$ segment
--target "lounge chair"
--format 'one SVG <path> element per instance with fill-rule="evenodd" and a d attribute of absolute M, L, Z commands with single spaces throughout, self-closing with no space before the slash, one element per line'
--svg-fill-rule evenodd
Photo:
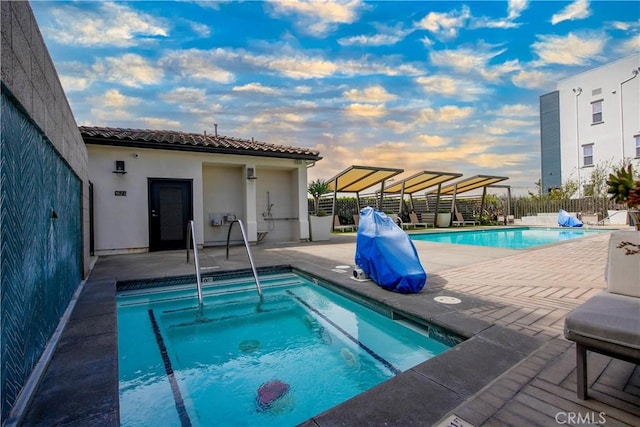
<path fill-rule="evenodd" d="M 458 208 L 454 208 L 455 220 L 452 221 L 452 224 L 456 226 L 473 225 L 477 225 L 478 223 L 477 221 L 473 220 L 466 220 L 463 216 L 457 209 Z"/>
<path fill-rule="evenodd" d="M 409 212 L 410 224 L 411 224 L 415 227 L 419 226 L 423 227 L 434 226 L 433 222 L 431 224 L 424 222 L 420 222 L 416 213 L 415 212 L 411 212 L 410 214 Z"/>
<path fill-rule="evenodd" d="M 333 230 L 335 231 L 339 231 L 343 232 L 348 231 L 354 231 L 354 226 L 352 225 L 342 225 L 340 222 L 339 216 L 338 215 L 334 215 L 334 223 Z"/>
<path fill-rule="evenodd" d="M 605 277 L 607 282 L 607 289 L 600 292 L 576 308 L 566 316 L 564 326 L 564 337 L 576 343 L 576 363 L 577 397 L 583 400 L 588 398 L 589 382 L 587 376 L 587 351 L 595 352 L 640 365 L 640 285 L 640 262 L 637 255 L 627 256 L 620 245 L 626 243 L 633 245 L 640 245 L 640 238 L 635 231 L 616 231 L 610 236 Z"/>

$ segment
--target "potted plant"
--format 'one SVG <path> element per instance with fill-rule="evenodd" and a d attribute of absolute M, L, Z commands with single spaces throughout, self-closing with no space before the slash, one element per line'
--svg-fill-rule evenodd
<path fill-rule="evenodd" d="M 633 168 L 630 164 L 622 167 L 614 173 L 610 174 L 607 181 L 608 189 L 611 199 L 619 203 L 625 203 L 629 208 L 629 217 L 634 222 L 635 230 L 631 231 L 622 230 L 613 232 L 610 238 L 606 274 L 607 285 L 609 292 L 640 297 L 640 290 L 639 286 L 640 280 L 640 215 L 638 211 L 640 207 L 640 179 L 634 176 Z"/>
<path fill-rule="evenodd" d="M 611 199 L 618 203 L 626 204 L 629 209 L 628 213 L 630 218 L 635 226 L 636 230 L 640 230 L 640 179 L 634 176 L 633 168 L 631 164 L 626 166 L 626 169 L 623 165 L 615 174 L 611 173 L 607 182 L 608 188 L 608 192 L 611 196 Z"/>
<path fill-rule="evenodd" d="M 324 211 L 319 206 L 319 200 L 321 196 L 330 192 L 330 184 L 328 181 L 321 179 L 312 180 L 308 185 L 308 193 L 314 198 L 314 211 L 315 215 L 309 215 L 310 235 L 310 239 L 313 241 L 329 240 L 331 236 L 331 232 L 332 218 Z"/>

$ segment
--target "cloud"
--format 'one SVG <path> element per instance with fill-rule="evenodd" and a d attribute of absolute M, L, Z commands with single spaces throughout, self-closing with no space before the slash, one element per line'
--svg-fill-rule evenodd
<path fill-rule="evenodd" d="M 210 29 L 206 24 L 202 24 L 197 22 L 190 21 L 189 24 L 192 30 L 199 36 L 203 38 L 209 37 L 211 33 Z"/>
<path fill-rule="evenodd" d="M 518 18 L 524 10 L 528 8 L 529 0 L 509 0 L 508 5 L 508 19 L 512 20 Z"/>
<path fill-rule="evenodd" d="M 179 129 L 181 125 L 181 122 L 174 120 L 167 119 L 163 118 L 149 117 L 141 117 L 137 119 L 143 122 L 147 128 L 154 129 L 162 130 L 167 129 Z"/>
<path fill-rule="evenodd" d="M 452 105 L 447 105 L 436 110 L 431 108 L 426 108 L 421 111 L 421 119 L 430 123 L 448 123 L 460 121 L 469 117 L 474 113 L 474 108 L 470 107 L 460 107 Z"/>
<path fill-rule="evenodd" d="M 277 94 L 280 92 L 273 88 L 263 85 L 259 83 L 251 83 L 240 86 L 234 86 L 231 91 L 238 92 L 249 92 L 267 94 Z"/>
<path fill-rule="evenodd" d="M 514 75 L 511 80 L 514 85 L 521 88 L 530 89 L 538 89 L 549 88 L 557 83 L 558 76 L 556 73 L 546 72 L 535 70 L 530 71 L 522 70 Z"/>
<path fill-rule="evenodd" d="M 91 68 L 91 72 L 95 74 L 96 79 L 101 79 L 131 87 L 137 87 L 159 83 L 163 77 L 163 70 L 140 55 L 134 54 L 125 54 L 120 57 L 108 57 L 95 63 Z"/>
<path fill-rule="evenodd" d="M 288 111 L 269 110 L 265 110 L 254 115 L 246 120 L 242 120 L 243 124 L 239 129 L 242 133 L 249 134 L 255 133 L 258 128 L 263 135 L 271 135 L 268 139 L 273 139 L 273 135 L 278 135 L 278 143 L 286 145 L 296 145 L 296 140 L 297 136 L 293 133 L 300 131 L 305 124 L 305 118 L 303 115 Z"/>
<path fill-rule="evenodd" d="M 422 88 L 425 93 L 440 95 L 447 97 L 454 97 L 459 100 L 465 102 L 474 101 L 489 93 L 488 89 L 471 80 L 454 78 L 447 75 L 437 75 L 433 76 L 418 77 L 416 81 Z"/>
<path fill-rule="evenodd" d="M 353 36 L 346 38 L 342 38 L 338 39 L 338 43 L 343 46 L 376 46 L 393 45 L 397 43 L 403 39 L 397 35 L 383 34 L 376 34 L 374 35 L 363 35 Z"/>
<path fill-rule="evenodd" d="M 123 109 L 129 106 L 139 105 L 141 99 L 126 96 L 122 94 L 122 93 L 115 89 L 110 90 L 106 91 L 102 98 L 102 106 L 107 107 L 119 109 Z"/>
<path fill-rule="evenodd" d="M 462 73 L 471 73 L 479 75 L 488 81 L 497 81 L 504 75 L 519 70 L 520 66 L 518 60 L 507 61 L 501 64 L 495 65 L 489 65 L 489 62 L 506 51 L 506 49 L 492 50 L 495 46 L 489 46 L 481 43 L 477 46 L 471 47 L 462 47 L 458 49 L 446 49 L 438 51 L 432 51 L 429 55 L 430 62 L 434 65 L 447 68 L 451 68 Z"/>
<path fill-rule="evenodd" d="M 640 35 L 636 35 L 622 42 L 619 49 L 620 54 L 626 55 L 630 52 L 640 52 Z"/>
<path fill-rule="evenodd" d="M 602 53 L 609 37 L 601 33 L 586 33 L 581 35 L 570 33 L 565 36 L 547 35 L 537 35 L 538 40 L 532 44 L 532 49 L 540 58 L 536 65 L 558 64 L 563 65 L 585 65 L 591 63 L 596 57 Z"/>
<path fill-rule="evenodd" d="M 300 18 L 295 23 L 296 27 L 303 32 L 318 37 L 324 36 L 328 33 L 333 31 L 341 24 L 351 24 L 357 20 L 359 12 L 365 5 L 362 1 L 358 0 L 341 1 L 321 0 L 310 1 L 298 0 L 278 0 L 267 4 L 272 7 L 272 14 L 276 16 L 281 15 L 289 16 L 294 15 Z"/>
<path fill-rule="evenodd" d="M 101 95 L 94 96 L 87 98 L 91 106 L 90 112 L 92 116 L 101 122 L 112 122 L 122 120 L 130 120 L 134 115 L 130 113 L 129 108 L 141 104 L 142 100 L 138 98 L 126 96 L 116 89 L 109 89 Z"/>
<path fill-rule="evenodd" d="M 164 93 L 159 96 L 162 100 L 173 103 L 178 104 L 205 104 L 206 92 L 204 89 L 196 88 L 178 87 L 166 93 Z"/>
<path fill-rule="evenodd" d="M 384 87 L 378 85 L 368 87 L 362 90 L 352 89 L 343 93 L 344 97 L 351 101 L 358 102 L 382 103 L 393 100 L 397 98 L 397 96 L 387 92 Z"/>
<path fill-rule="evenodd" d="M 501 29 L 515 28 L 520 27 L 519 23 L 513 22 L 518 18 L 519 18 L 522 12 L 528 8 L 528 0 L 509 0 L 507 10 L 507 18 L 498 19 L 485 17 L 475 18 L 471 18 L 470 29 L 485 28 L 503 28 Z"/>
<path fill-rule="evenodd" d="M 513 104 L 511 105 L 504 105 L 496 112 L 496 116 L 501 117 L 538 117 L 539 111 L 537 106 L 520 104 Z"/>
<path fill-rule="evenodd" d="M 82 91 L 88 88 L 92 82 L 89 78 L 83 77 L 77 77 L 68 75 L 60 74 L 59 76 L 60 80 L 65 92 Z"/>
<path fill-rule="evenodd" d="M 418 135 L 416 139 L 423 146 L 428 148 L 441 147 L 446 146 L 450 142 L 448 139 L 438 135 Z"/>
<path fill-rule="evenodd" d="M 571 20 L 584 19 L 590 16 L 591 12 L 589 8 L 589 0 L 577 0 L 572 3 L 566 6 L 563 10 L 558 13 L 554 14 L 551 19 L 551 23 L 554 25 L 564 21 Z"/>
<path fill-rule="evenodd" d="M 278 54 L 268 55 L 255 55 L 247 53 L 240 58 L 242 62 L 259 68 L 273 71 L 293 79 L 303 79 L 326 78 L 338 75 L 347 76 L 359 76 L 377 74 L 390 76 L 409 75 L 420 75 L 422 71 L 409 64 L 399 63 L 397 58 L 385 58 L 377 62 L 365 57 L 358 60 L 335 61 L 319 56 L 310 56 L 302 52 L 295 51 L 284 47 Z"/>
<path fill-rule="evenodd" d="M 344 111 L 347 116 L 354 117 L 373 119 L 381 117 L 386 114 L 386 110 L 384 105 L 375 105 L 369 104 L 355 103 L 345 107 Z"/>
<path fill-rule="evenodd" d="M 155 40 L 159 37 L 168 37 L 168 23 L 151 15 L 139 12 L 119 3 L 109 2 L 97 2 L 94 7 L 78 6 L 71 4 L 64 4 L 64 6 L 53 9 L 52 14 L 53 23 L 45 29 L 47 34 L 58 43 L 68 45 L 93 46 L 106 46 L 129 47 Z"/>
<path fill-rule="evenodd" d="M 464 6 L 459 10 L 453 10 L 447 13 L 431 12 L 426 16 L 415 24 L 416 28 L 425 30 L 431 32 L 437 38 L 441 40 L 451 40 L 456 38 L 459 30 L 465 26 L 467 22 L 471 17 L 471 13 L 468 6 Z"/>
<path fill-rule="evenodd" d="M 389 120 L 384 122 L 384 126 L 389 129 L 393 132 L 397 134 L 401 134 L 406 133 L 414 129 L 415 125 L 413 122 L 403 122 L 395 120 Z"/>
<path fill-rule="evenodd" d="M 415 31 L 412 29 L 407 30 L 399 27 L 393 28 L 379 24 L 374 24 L 379 33 L 371 35 L 360 35 L 342 38 L 338 39 L 338 43 L 343 46 L 384 46 L 393 45 L 403 40 L 408 35 Z"/>
<path fill-rule="evenodd" d="M 188 49 L 189 50 L 174 51 L 168 52 L 159 62 L 164 69 L 182 78 L 188 79 L 190 78 L 207 80 L 219 83 L 228 83 L 234 81 L 234 74 L 218 66 L 218 60 L 221 56 L 225 59 L 229 59 L 226 51 L 219 49 L 210 50 Z"/>

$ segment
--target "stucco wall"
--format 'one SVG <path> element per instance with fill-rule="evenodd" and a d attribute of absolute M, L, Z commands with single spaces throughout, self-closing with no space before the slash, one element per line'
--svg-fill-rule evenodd
<path fill-rule="evenodd" d="M 274 220 L 270 232 L 265 239 L 272 241 L 289 241 L 308 237 L 307 222 L 306 187 L 297 183 L 301 179 L 306 182 L 306 166 L 291 159 L 269 158 L 120 147 L 88 144 L 90 178 L 94 185 L 94 246 L 96 255 L 148 251 L 149 245 L 148 178 L 190 179 L 193 183 L 193 218 L 195 222 L 198 245 L 226 243 L 228 225 L 213 228 L 209 222 L 209 213 L 233 213 L 245 223 L 249 240 L 257 241 L 257 232 L 268 229 L 269 225 L 262 215 L 267 209 L 267 190 L 271 200 L 274 217 L 287 219 Z M 123 175 L 113 174 L 116 160 L 124 160 L 127 173 Z M 246 170 L 249 166 L 255 169 L 258 180 L 246 180 Z M 232 240 L 240 240 L 239 228 L 232 232 Z M 115 196 L 115 191 L 126 191 L 126 196 Z"/>
<path fill-rule="evenodd" d="M 614 165 L 619 164 L 623 157 L 632 159 L 635 155 L 635 142 L 634 135 L 640 134 L 640 75 L 633 78 L 632 70 L 640 68 L 640 55 L 634 55 L 598 68 L 570 77 L 559 82 L 561 135 L 562 179 L 563 183 L 570 179 L 578 181 L 583 185 L 587 183 L 593 167 L 584 167 L 582 160 L 582 145 L 593 144 L 594 164 L 611 161 Z M 592 124 L 592 102 L 602 100 L 603 123 Z"/>

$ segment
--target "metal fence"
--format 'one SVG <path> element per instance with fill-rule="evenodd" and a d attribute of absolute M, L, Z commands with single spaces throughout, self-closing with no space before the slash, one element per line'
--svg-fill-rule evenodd
<path fill-rule="evenodd" d="M 558 200 L 536 199 L 529 197 L 513 197 L 510 202 L 505 196 L 492 199 L 490 203 L 485 203 L 485 214 L 510 214 L 519 219 L 525 216 L 532 216 L 542 213 L 556 213 L 561 209 L 571 213 L 598 214 L 600 218 L 606 218 L 609 210 L 623 210 L 628 208 L 624 205 L 615 203 L 604 197 L 589 197 L 577 199 L 562 199 Z M 354 224 L 353 215 L 358 214 L 356 197 L 339 197 L 336 201 L 336 208 L 335 215 L 339 216 L 342 224 Z M 457 197 L 456 206 L 465 218 L 481 219 L 481 197 L 477 196 L 470 197 Z M 382 210 L 388 213 L 409 212 L 410 208 L 409 202 L 406 198 L 401 208 L 399 196 L 384 196 Z M 434 212 L 435 208 L 435 197 L 422 197 L 413 197 L 413 208 L 417 213 Z M 379 198 L 369 196 L 360 198 L 360 207 L 371 206 L 378 208 Z M 441 197 L 438 207 L 438 212 L 451 212 L 451 197 Z M 325 197 L 320 199 L 320 209 L 329 214 L 332 212 L 332 197 Z M 314 213 L 313 199 L 309 199 L 308 211 Z"/>

